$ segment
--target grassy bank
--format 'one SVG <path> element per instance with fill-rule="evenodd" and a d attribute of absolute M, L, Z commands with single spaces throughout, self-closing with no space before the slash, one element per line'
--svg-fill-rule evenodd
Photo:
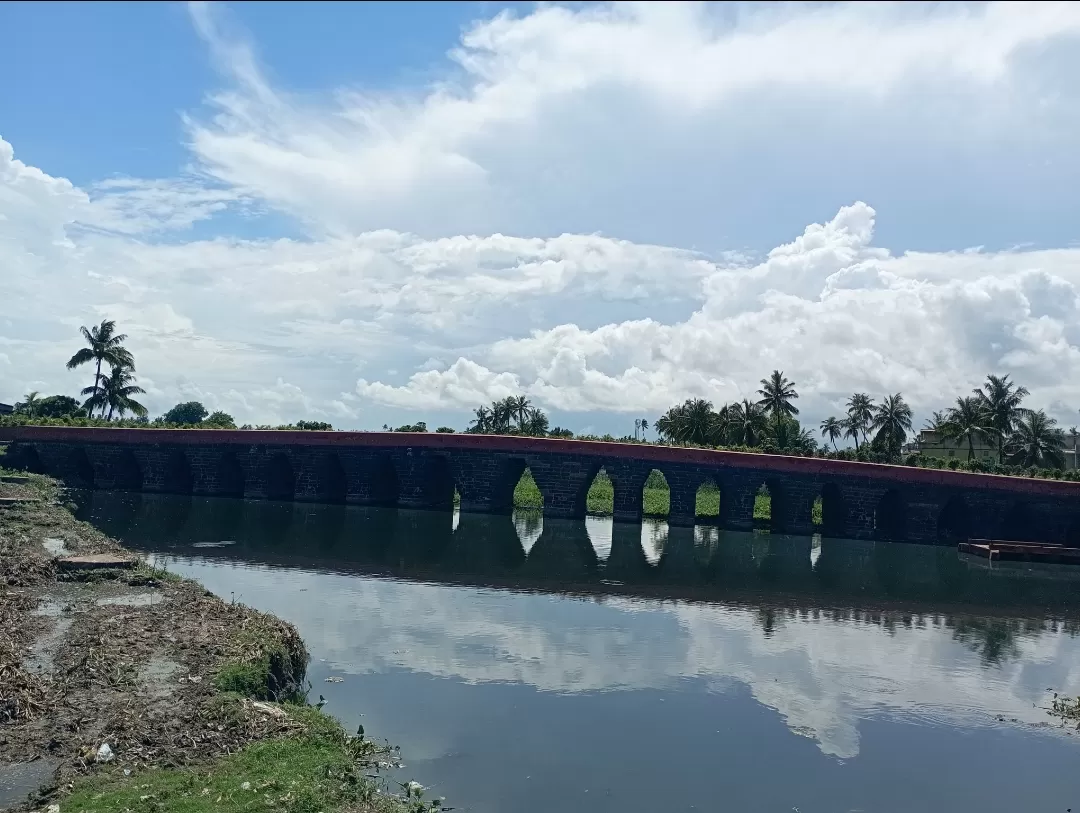
<path fill-rule="evenodd" d="M 216 597 L 198 584 L 140 562 L 116 542 L 71 516 L 58 483 L 34 475 L 26 482 L 0 481 L 0 505 L 0 764 L 46 759 L 59 764 L 52 782 L 23 809 L 38 810 L 55 801 L 63 811 L 189 813 L 268 811 L 382 813 L 433 809 L 411 791 L 406 799 L 378 776 L 395 761 L 396 750 L 360 737 L 347 736 L 335 721 L 305 703 L 308 653 L 294 627 L 280 619 Z M 61 555 L 105 554 L 134 561 L 110 569 L 73 571 L 56 560 Z"/>
<path fill-rule="evenodd" d="M 662 476 L 654 471 L 646 482 L 643 491 L 643 516 L 655 518 L 666 518 L 670 510 L 670 491 Z M 612 481 L 602 469 L 593 482 L 587 495 L 586 510 L 588 514 L 602 516 L 611 515 L 613 510 L 614 491 Z M 543 497 L 530 471 L 526 470 L 514 491 L 514 507 L 521 509 L 543 509 Z M 718 517 L 720 504 L 720 491 L 713 483 L 705 483 L 698 491 L 696 499 L 696 516 L 703 519 Z M 768 522 L 771 517 L 771 499 L 766 490 L 756 494 L 753 514 L 755 521 Z M 813 522 L 821 525 L 821 503 L 819 498 L 813 506 Z"/>
<path fill-rule="evenodd" d="M 367 775 L 373 766 L 394 755 L 385 747 L 343 732 L 335 722 L 310 706 L 280 705 L 282 735 L 263 740 L 205 766 L 182 769 L 152 769 L 131 777 L 114 774 L 78 781 L 62 807 L 86 813 L 124 813 L 128 811 L 173 811 L 177 813 L 254 813 L 258 811 L 287 811 L 291 813 L 316 813 L 322 811 L 349 811 L 353 813 L 396 813 L 444 810 L 439 799 L 425 801 L 418 785 L 407 787 L 405 797 L 387 795 Z"/>

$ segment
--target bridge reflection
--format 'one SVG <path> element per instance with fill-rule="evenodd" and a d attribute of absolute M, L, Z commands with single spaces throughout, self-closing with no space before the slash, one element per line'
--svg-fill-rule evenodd
<path fill-rule="evenodd" d="M 785 607 L 796 611 L 812 609 L 936 613 L 966 607 L 987 615 L 1080 618 L 1080 574 L 1067 568 L 989 567 L 945 547 L 665 526 L 664 522 L 639 524 L 543 518 L 533 515 L 460 514 L 402 509 L 88 491 L 78 496 L 81 516 L 136 549 L 168 555 L 234 559 L 270 565 L 517 589 Z"/>

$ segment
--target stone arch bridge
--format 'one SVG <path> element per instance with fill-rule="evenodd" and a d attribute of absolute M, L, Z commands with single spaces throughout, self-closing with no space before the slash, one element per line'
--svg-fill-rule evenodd
<path fill-rule="evenodd" d="M 584 517 L 588 488 L 602 467 L 613 481 L 615 521 L 640 522 L 644 482 L 653 468 L 662 472 L 670 486 L 670 526 L 694 526 L 697 489 L 709 479 L 720 488 L 720 516 L 708 520 L 732 530 L 751 530 L 755 496 L 764 484 L 772 497 L 772 531 L 808 535 L 820 529 L 826 536 L 934 543 L 979 538 L 1080 543 L 1080 483 L 830 460 L 650 445 L 483 435 L 299 431 L 124 429 L 57 427 L 0 427 L 0 442 L 9 441 L 9 459 L 27 468 L 57 476 L 73 487 L 451 510 L 457 489 L 462 512 L 510 513 L 515 485 L 528 467 L 544 497 L 544 516 L 563 518 Z M 822 499 L 823 528 L 812 525 L 813 503 Z"/>

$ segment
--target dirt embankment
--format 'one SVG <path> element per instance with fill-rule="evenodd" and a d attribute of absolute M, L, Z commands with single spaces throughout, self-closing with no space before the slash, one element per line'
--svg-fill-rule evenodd
<path fill-rule="evenodd" d="M 195 583 L 179 579 L 137 560 L 129 567 L 77 571 L 64 566 L 62 557 L 104 553 L 134 559 L 114 541 L 74 518 L 63 505 L 63 490 L 48 478 L 6 478 L 0 484 L 0 776 L 16 776 L 6 787 L 0 778 L 0 809 L 42 809 L 63 799 L 88 773 L 123 778 L 151 770 L 209 765 L 254 743 L 297 735 L 307 717 L 272 702 L 301 697 L 308 656 L 295 628 L 279 619 L 218 598 Z M 24 793 L 44 779 L 44 786 L 28 801 Z"/>

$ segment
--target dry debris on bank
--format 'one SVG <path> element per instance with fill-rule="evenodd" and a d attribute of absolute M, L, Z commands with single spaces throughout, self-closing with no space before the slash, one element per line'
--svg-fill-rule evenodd
<path fill-rule="evenodd" d="M 200 586 L 139 563 L 131 569 L 68 571 L 58 566 L 55 554 L 124 553 L 118 544 L 72 516 L 60 503 L 64 493 L 47 478 L 34 478 L 27 484 L 0 483 L 0 496 L 38 496 L 40 501 L 0 505 L 0 765 L 48 758 L 60 764 L 55 777 L 60 789 L 104 760 L 112 769 L 140 770 L 202 763 L 230 754 L 255 741 L 288 735 L 300 725 L 275 707 L 226 693 L 229 676 L 243 678 L 245 693 L 271 700 L 300 695 L 308 656 L 296 629 L 279 619 L 218 598 Z"/>

